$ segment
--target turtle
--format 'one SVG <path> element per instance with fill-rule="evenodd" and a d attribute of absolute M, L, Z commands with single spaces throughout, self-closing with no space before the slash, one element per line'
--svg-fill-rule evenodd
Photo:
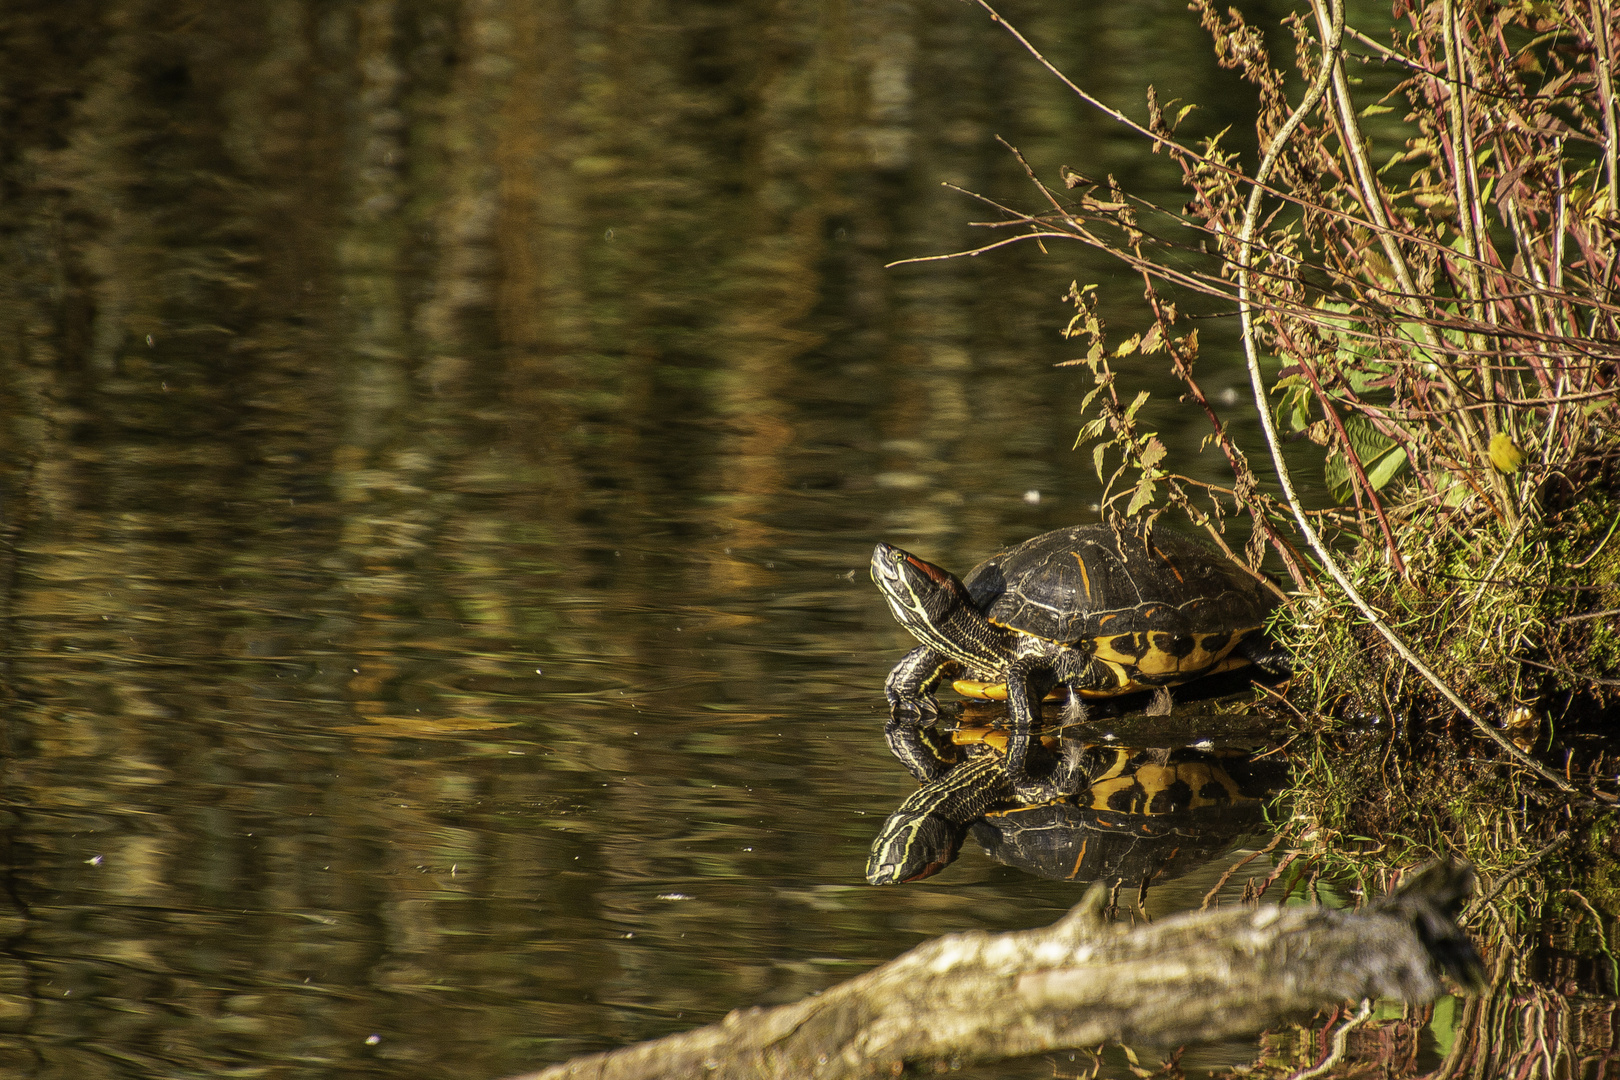
<path fill-rule="evenodd" d="M 996 553 L 961 578 L 898 547 L 879 542 L 872 555 L 871 574 L 897 620 L 921 642 L 892 669 L 884 688 L 891 713 L 885 731 L 891 750 L 921 782 L 938 780 L 951 765 L 923 746 L 918 733 L 939 715 L 933 691 L 949 675 L 968 694 L 1006 697 L 1012 732 L 1006 767 L 1017 794 L 1030 803 L 1077 792 L 1081 778 L 1064 765 L 1039 778 L 1030 770 L 1030 737 L 1042 730 L 1042 699 L 1058 686 L 1069 689 L 1065 720 L 1083 722 L 1089 711 L 1085 701 L 1147 690 L 1156 692 L 1149 713 L 1170 712 L 1170 686 L 1253 663 L 1276 674 L 1289 673 L 1289 656 L 1264 633 L 1264 624 L 1279 602 L 1280 590 L 1207 546 L 1160 527 L 1148 538 L 1103 524 L 1053 530 Z"/>
<path fill-rule="evenodd" d="M 866 875 L 870 884 L 893 884 L 931 877 L 954 861 L 966 836 L 972 835 L 991 858 L 1039 876 L 1069 880 L 1115 880 L 1174 876 L 1262 819 L 1261 800 L 1287 782 L 1288 762 L 1274 756 L 1260 757 L 1248 752 L 1087 745 L 1078 756 L 1089 785 L 1082 793 L 1031 806 L 1018 800 L 1006 770 L 1005 737 L 997 734 L 942 777 L 917 789 L 889 818 L 872 845 Z"/>

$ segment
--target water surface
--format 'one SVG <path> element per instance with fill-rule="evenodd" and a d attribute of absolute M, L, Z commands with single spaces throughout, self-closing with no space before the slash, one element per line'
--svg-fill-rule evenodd
<path fill-rule="evenodd" d="M 1062 163 L 1177 198 L 1168 166 L 1081 109 L 976 8 L 958 3 L 641 4 L 420 0 L 211 4 L 54 1 L 11 5 L 0 40 L 4 262 L 0 262 L 0 580 L 4 589 L 4 947 L 0 951 L 0 1069 L 25 1077 L 340 1076 L 491 1078 L 811 993 L 945 931 L 1046 924 L 1079 898 L 1075 886 L 1025 876 L 972 854 L 931 882 L 877 890 L 861 880 L 871 836 L 913 785 L 882 744 L 883 676 L 909 645 L 865 575 L 874 540 L 899 542 L 960 572 L 1001 544 L 1094 517 L 1100 485 L 1072 443 L 1087 385 L 1060 336 L 1069 282 L 1105 283 L 1105 310 L 1122 335 L 1141 323 L 1139 283 L 1078 250 L 1008 249 L 976 259 L 885 269 L 895 259 L 968 247 L 996 214 L 941 183 L 1038 206 L 1001 134 L 1051 180 Z M 1213 106 L 1195 121 L 1217 131 L 1243 96 L 1181 6 L 1025 2 L 1007 11 L 1093 90 L 1137 111 L 1146 85 Z M 1217 480 L 1225 469 L 1171 394 L 1155 416 L 1183 471 Z M 1226 859 L 1149 893 L 1155 915 L 1195 905 Z M 1204 330 L 1210 393 L 1241 384 L 1216 321 Z"/>

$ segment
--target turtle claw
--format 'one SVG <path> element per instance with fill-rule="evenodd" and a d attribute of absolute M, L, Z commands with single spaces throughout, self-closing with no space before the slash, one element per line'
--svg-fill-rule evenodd
<path fill-rule="evenodd" d="M 925 727 L 933 724 L 939 714 L 939 706 L 932 696 L 891 701 L 890 713 L 891 723 L 913 728 Z"/>

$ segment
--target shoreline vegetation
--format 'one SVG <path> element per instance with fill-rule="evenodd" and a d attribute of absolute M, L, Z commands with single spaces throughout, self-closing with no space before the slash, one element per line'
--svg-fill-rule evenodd
<path fill-rule="evenodd" d="M 1488 990 L 1453 1014 L 1438 1076 L 1519 1074 L 1538 1053 L 1555 1076 L 1604 1048 L 1585 1045 L 1579 995 L 1597 994 L 1600 1014 L 1620 995 L 1620 969 L 1610 945 L 1620 910 L 1620 850 L 1612 840 L 1620 785 L 1620 363 L 1620 21 L 1611 5 L 1564 0 L 1483 6 L 1398 0 L 1385 27 L 1347 26 L 1341 0 L 1317 0 L 1283 22 L 1293 49 L 1207 0 L 1192 2 L 1223 66 L 1238 70 L 1256 94 L 1259 159 L 1251 171 L 1219 134 L 1193 143 L 1176 134 L 1196 106 L 1150 98 L 1140 124 L 1077 88 L 985 0 L 976 1 L 1058 79 L 1179 164 L 1190 197 L 1180 209 L 1149 204 L 1109 178 L 1064 169 L 1057 186 L 1027 170 L 1044 206 L 1028 214 L 997 203 L 1000 236 L 966 255 L 1014 242 L 1074 240 L 1114 256 L 1141 278 L 1147 329 L 1113 340 L 1098 313 L 1098 286 L 1075 284 L 1069 336 L 1086 351 L 1071 362 L 1094 379 L 1079 437 L 1105 487 L 1105 515 L 1149 526 L 1162 516 L 1184 517 L 1253 569 L 1271 556 L 1291 578 L 1295 595 L 1273 627 L 1295 654 L 1296 678 L 1276 711 L 1293 736 L 1294 786 L 1274 808 L 1283 831 L 1259 890 L 1280 880 L 1282 899 L 1329 879 L 1353 895 L 1378 896 L 1407 868 L 1439 857 L 1466 859 L 1479 868 L 1486 890 L 1462 917 L 1494 965 Z M 1127 389 L 1143 366 L 1169 367 L 1233 472 L 1229 486 L 1186 477 L 1142 417 L 1150 394 Z M 1214 402 L 1197 381 L 1200 320 L 1236 310 L 1252 398 L 1245 406 Z M 1252 460 L 1231 434 L 1233 419 L 1259 419 L 1267 454 Z M 1308 505 L 1294 479 L 1318 469 L 1333 504 Z"/>

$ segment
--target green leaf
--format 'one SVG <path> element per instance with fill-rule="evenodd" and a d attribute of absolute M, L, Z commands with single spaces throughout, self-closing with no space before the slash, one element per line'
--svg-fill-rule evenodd
<path fill-rule="evenodd" d="M 1365 467 L 1369 481 L 1375 490 L 1382 490 L 1407 463 L 1407 456 L 1404 448 L 1395 446 L 1372 464 Z"/>
<path fill-rule="evenodd" d="M 1406 451 L 1362 417 L 1351 417 L 1345 424 L 1345 431 L 1370 484 L 1375 491 L 1384 488 L 1407 463 Z M 1353 477 L 1349 463 L 1344 454 L 1342 445 L 1337 445 L 1330 453 L 1324 465 L 1324 476 L 1332 496 L 1341 503 L 1349 501 L 1352 496 Z"/>
<path fill-rule="evenodd" d="M 1126 516 L 1133 516 L 1143 507 L 1152 503 L 1156 490 L 1156 484 L 1150 481 L 1144 480 L 1138 485 L 1128 506 L 1126 512 Z"/>
<path fill-rule="evenodd" d="M 1345 365 L 1340 369 L 1344 379 L 1357 394 L 1364 392 L 1375 382 L 1388 376 L 1393 369 L 1390 365 L 1382 362 L 1369 360 L 1359 354 L 1355 363 Z"/>
<path fill-rule="evenodd" d="M 1304 431 L 1310 426 L 1315 397 L 1308 385 L 1300 377 L 1291 377 L 1277 383 L 1278 388 L 1286 390 L 1276 408 L 1276 415 L 1285 421 L 1291 431 L 1297 432 Z"/>
<path fill-rule="evenodd" d="M 1352 474 L 1341 450 L 1335 449 L 1329 453 L 1324 463 L 1324 479 L 1332 499 L 1341 504 L 1349 501 L 1352 494 Z"/>
<path fill-rule="evenodd" d="M 1315 306 L 1319 310 L 1348 316 L 1352 308 L 1347 304 L 1324 300 L 1317 301 Z M 1352 322 L 1349 318 L 1337 319 L 1328 318 L 1322 320 L 1323 323 L 1341 330 L 1351 329 Z"/>

